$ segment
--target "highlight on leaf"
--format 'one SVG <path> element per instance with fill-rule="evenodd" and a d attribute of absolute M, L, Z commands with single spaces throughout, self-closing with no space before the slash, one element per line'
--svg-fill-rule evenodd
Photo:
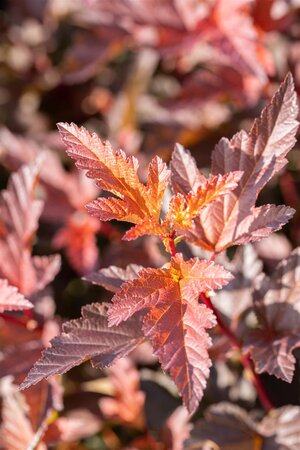
<path fill-rule="evenodd" d="M 150 162 L 147 186 L 139 180 L 137 172 L 139 163 L 135 157 L 128 156 L 121 150 L 114 151 L 109 142 L 103 142 L 95 133 L 91 134 L 83 127 L 79 128 L 74 124 L 58 123 L 58 129 L 66 146 L 68 155 L 75 159 L 78 168 L 87 171 L 87 176 L 96 180 L 97 185 L 102 189 L 111 193 L 112 197 L 105 198 L 101 197 L 91 203 L 87 206 L 90 213 L 104 221 L 116 219 L 136 224 L 151 220 L 157 221 L 159 218 L 163 196 L 168 183 L 169 173 L 166 164 L 157 156 Z"/>
<path fill-rule="evenodd" d="M 8 284 L 7 280 L 0 279 L 0 313 L 7 311 L 13 311 L 20 310 L 29 309 L 33 308 L 33 304 L 29 301 L 21 294 L 18 292 L 17 288 Z"/>
<path fill-rule="evenodd" d="M 272 176 L 285 166 L 287 154 L 295 144 L 295 138 L 298 126 L 297 116 L 298 112 L 297 97 L 291 74 L 288 75 L 270 102 L 255 121 L 249 133 L 241 131 L 230 140 L 222 138 L 216 146 L 212 154 L 212 175 L 218 175 L 241 170 L 243 174 L 236 189 L 227 195 L 203 209 L 196 219 L 194 229 L 185 231 L 185 239 L 209 251 L 219 252 L 233 245 L 238 245 L 259 240 L 280 229 L 294 215 L 294 209 L 286 206 L 265 205 L 260 207 L 255 207 L 258 194 Z M 189 164 L 192 160 L 190 155 L 181 147 L 177 146 L 173 154 L 171 164 L 171 182 L 175 192 L 188 194 L 189 190 L 194 190 L 201 174 L 195 175 L 195 164 L 192 162 L 192 178 L 187 176 Z"/>
<path fill-rule="evenodd" d="M 136 313 L 141 311 L 143 315 L 143 332 L 149 339 L 164 370 L 169 370 L 181 396 L 190 413 L 195 411 L 203 394 L 211 363 L 208 353 L 208 349 L 212 343 L 205 329 L 211 328 L 216 324 L 215 315 L 204 305 L 198 303 L 200 293 L 208 290 L 219 289 L 232 279 L 232 275 L 219 265 L 196 258 L 184 261 L 182 254 L 177 254 L 163 269 L 142 269 L 135 280 L 127 281 L 115 295 L 112 300 L 113 304 L 108 311 L 109 322 L 110 326 L 117 325 L 127 320 Z"/>

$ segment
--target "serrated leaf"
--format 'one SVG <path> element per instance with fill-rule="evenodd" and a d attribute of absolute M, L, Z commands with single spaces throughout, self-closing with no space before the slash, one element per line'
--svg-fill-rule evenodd
<path fill-rule="evenodd" d="M 205 418 L 196 422 L 190 438 L 184 448 L 187 450 L 204 450 L 208 444 L 216 446 L 216 448 L 224 450 L 251 450 L 262 448 L 263 438 L 257 430 L 257 423 L 249 417 L 248 412 L 236 405 L 224 402 L 210 406 L 205 413 Z"/>
<path fill-rule="evenodd" d="M 259 119 L 256 119 L 248 135 L 245 131 L 238 132 L 230 141 L 224 138 L 217 144 L 212 156 L 212 174 L 223 174 L 241 169 L 244 173 L 236 189 L 214 203 L 206 207 L 195 221 L 195 229 L 186 233 L 186 238 L 207 250 L 219 252 L 232 245 L 244 243 L 260 239 L 279 229 L 290 219 L 294 212 L 291 207 L 267 205 L 255 209 L 255 204 L 258 194 L 271 177 L 286 164 L 286 155 L 295 143 L 295 135 L 298 127 L 297 116 L 298 112 L 297 99 L 291 75 L 288 75 L 269 105 L 264 109 Z M 176 156 L 170 170 L 175 171 L 176 161 Z"/>
<path fill-rule="evenodd" d="M 103 268 L 96 272 L 88 275 L 83 279 L 97 285 L 101 286 L 110 291 L 114 292 L 118 292 L 125 281 L 132 280 L 138 277 L 138 273 L 145 267 L 138 265 L 134 264 L 130 264 L 125 269 L 115 266 L 111 266 L 107 268 Z"/>
<path fill-rule="evenodd" d="M 18 292 L 17 288 L 8 284 L 7 280 L 0 279 L 0 312 L 21 310 L 33 308 L 33 304 L 26 299 L 23 295 Z"/>
<path fill-rule="evenodd" d="M 97 368 L 103 368 L 112 364 L 116 359 L 126 355 L 138 345 L 144 339 L 141 330 L 141 326 L 137 318 L 132 319 L 127 323 L 115 328 L 109 328 L 107 323 L 106 312 L 107 307 L 103 304 L 99 304 L 95 303 L 82 308 L 82 317 L 78 319 L 67 322 L 63 325 L 63 331 L 61 335 L 56 337 L 50 341 L 51 347 L 43 351 L 41 359 L 37 361 L 19 388 L 24 389 L 52 375 L 65 373 L 73 367 L 80 364 L 86 360 L 91 359 L 92 365 Z"/>
<path fill-rule="evenodd" d="M 67 153 L 75 160 L 78 168 L 87 171 L 87 176 L 96 180 L 97 185 L 102 189 L 111 193 L 115 197 L 99 198 L 87 206 L 91 214 L 104 221 L 113 219 L 131 222 L 137 224 L 151 219 L 158 220 L 160 214 L 162 199 L 168 182 L 169 174 L 166 165 L 157 156 L 150 162 L 147 186 L 142 184 L 137 175 L 138 165 L 137 159 L 131 156 L 127 157 L 122 150 L 114 151 L 109 142 L 102 142 L 95 133 L 91 134 L 83 128 L 78 128 L 75 124 L 67 125 L 59 122 L 58 127 L 62 138 L 67 148 Z"/>
<path fill-rule="evenodd" d="M 260 422 L 251 417 L 247 411 L 233 404 L 223 402 L 211 406 L 206 410 L 204 418 L 196 422 L 190 438 L 184 447 L 187 450 L 204 450 L 208 448 L 216 448 L 224 450 L 252 450 L 256 449 L 273 450 L 298 450 L 300 443 L 300 435 L 299 431 L 300 421 L 300 407 L 290 405 L 280 408 L 271 410 Z"/>
<path fill-rule="evenodd" d="M 201 185 L 206 182 L 206 177 L 200 173 L 197 167 L 195 160 L 191 155 L 191 153 L 187 150 L 180 144 L 177 143 L 173 152 L 171 161 L 170 165 L 171 173 L 170 180 L 173 192 L 178 193 L 185 195 L 191 191 L 196 192 L 197 188 Z"/>
<path fill-rule="evenodd" d="M 125 233 L 124 238 L 128 240 L 134 239 L 145 234 L 156 234 L 166 239 L 175 229 L 178 232 L 193 228 L 194 220 L 200 215 L 201 210 L 236 188 L 238 182 L 242 176 L 242 172 L 229 172 L 223 176 L 219 175 L 206 178 L 202 177 L 201 182 L 196 189 L 194 186 L 195 191 L 192 190 L 186 195 L 178 193 L 171 198 L 168 211 L 165 218 L 161 223 L 151 220 L 138 224 Z"/>
<path fill-rule="evenodd" d="M 261 273 L 263 264 L 259 258 L 254 248 L 250 243 L 241 247 L 239 247 L 232 261 L 226 267 L 234 275 L 234 279 L 213 297 L 213 303 L 228 319 L 232 328 L 236 329 L 239 323 L 240 317 L 244 311 L 252 306 L 252 295 L 254 279 Z"/>
<path fill-rule="evenodd" d="M 259 328 L 248 335 L 245 341 L 245 350 L 250 350 L 254 362 L 257 373 L 267 372 L 288 382 L 292 381 L 296 360 L 293 354 L 294 349 L 300 347 L 300 248 L 296 248 L 291 254 L 290 257 L 279 264 L 270 278 L 263 274 L 256 279 L 256 288 L 253 294 L 254 304 L 254 310 L 259 322 Z"/>
<path fill-rule="evenodd" d="M 194 258 L 184 262 L 182 254 L 177 254 L 165 268 L 159 269 L 143 269 L 139 274 L 138 278 L 123 284 L 120 291 L 113 297 L 113 304 L 109 309 L 108 315 L 110 325 L 117 325 L 139 311 L 144 311 L 143 331 L 150 340 L 164 370 L 169 370 L 189 411 L 194 413 L 203 394 L 211 363 L 207 351 L 211 344 L 211 340 L 205 330 L 214 326 L 216 322 L 213 313 L 205 306 L 198 303 L 199 294 L 207 290 L 220 288 L 232 278 L 231 274 L 221 267 L 211 262 Z"/>
<path fill-rule="evenodd" d="M 38 165 L 24 166 L 17 172 L 12 175 L 9 181 L 7 189 L 1 192 L 0 203 L 1 227 L 2 231 L 0 235 L 0 251 L 1 255 L 0 268 L 0 276 L 7 279 L 11 285 L 16 286 L 21 293 L 28 296 L 40 290 L 53 279 L 60 267 L 60 257 L 56 255 L 48 257 L 31 256 L 32 246 L 32 240 L 38 226 L 38 220 L 42 210 L 43 202 L 35 198 L 36 191 L 38 180 Z"/>

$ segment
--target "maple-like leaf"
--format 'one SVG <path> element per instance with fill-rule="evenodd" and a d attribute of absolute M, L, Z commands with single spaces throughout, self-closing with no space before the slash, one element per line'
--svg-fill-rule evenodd
<path fill-rule="evenodd" d="M 7 279 L 11 285 L 16 286 L 21 293 L 28 296 L 40 290 L 53 279 L 60 267 L 60 259 L 58 255 L 54 255 L 49 257 L 31 256 L 32 244 L 33 238 L 38 226 L 38 220 L 42 210 L 43 202 L 37 199 L 35 195 L 38 181 L 38 165 L 33 165 L 29 166 L 24 166 L 17 172 L 12 175 L 9 181 L 7 189 L 1 192 L 0 203 L 0 226 L 1 230 L 0 237 L 0 251 L 1 255 L 0 268 L 0 276 Z"/>
<path fill-rule="evenodd" d="M 31 302 L 24 298 L 24 296 L 18 292 L 17 288 L 8 284 L 7 280 L 0 279 L 0 312 L 8 311 L 29 309 L 33 308 L 33 304 Z"/>
<path fill-rule="evenodd" d="M 65 373 L 73 367 L 80 364 L 86 360 L 91 359 L 92 365 L 97 368 L 103 368 L 112 364 L 116 359 L 126 355 L 138 345 L 144 339 L 139 321 L 135 318 L 126 323 L 118 327 L 109 328 L 107 322 L 106 311 L 107 307 L 103 304 L 99 304 L 95 303 L 82 308 L 82 317 L 65 323 L 61 335 L 56 337 L 50 341 L 51 346 L 43 351 L 41 359 L 37 361 L 21 385 L 22 390 L 52 375 Z"/>
<path fill-rule="evenodd" d="M 172 378 L 175 382 L 184 401 L 190 412 L 195 411 L 202 396 L 211 363 L 207 352 L 212 341 L 205 330 L 214 326 L 216 322 L 214 314 L 206 306 L 198 303 L 200 293 L 213 289 L 218 289 L 229 282 L 232 277 L 225 269 L 211 262 L 194 258 L 184 262 L 182 254 L 177 254 L 166 267 L 159 269 L 144 269 L 140 271 L 137 279 L 129 281 L 123 284 L 120 291 L 113 296 L 113 303 L 108 312 L 110 325 L 117 325 L 139 311 L 144 311 L 143 331 L 150 340 L 164 370 L 169 370 Z"/>
<path fill-rule="evenodd" d="M 169 174 L 166 165 L 160 158 L 156 157 L 150 162 L 148 177 L 148 182 L 145 186 L 139 179 L 137 174 L 138 162 L 136 158 L 128 156 L 121 150 L 114 151 L 109 142 L 102 142 L 95 133 L 91 134 L 84 128 L 79 128 L 74 124 L 59 123 L 58 128 L 66 146 L 68 155 L 75 159 L 78 169 L 87 170 L 87 176 L 96 180 L 97 185 L 102 189 L 111 193 L 113 197 L 105 198 L 101 197 L 91 203 L 87 206 L 90 213 L 101 220 L 105 221 L 114 219 L 131 222 L 135 224 L 150 220 L 158 220 L 160 214 L 162 199 L 168 182 Z"/>
<path fill-rule="evenodd" d="M 245 350 L 250 350 L 257 373 L 266 372 L 288 382 L 292 381 L 296 360 L 292 352 L 300 346 L 300 248 L 298 247 L 291 254 L 289 258 L 279 263 L 271 278 L 262 273 L 256 280 L 255 290 L 253 294 L 254 306 L 254 310 L 259 322 L 259 328 L 248 335 L 245 341 Z"/>
<path fill-rule="evenodd" d="M 294 209 L 284 206 L 266 205 L 255 209 L 255 204 L 258 194 L 271 177 L 286 164 L 286 155 L 295 143 L 295 135 L 298 127 L 297 116 L 298 112 L 297 99 L 291 75 L 288 75 L 269 105 L 264 109 L 259 119 L 256 119 L 248 135 L 245 131 L 238 132 L 230 141 L 224 137 L 217 145 L 212 155 L 212 174 L 223 174 L 233 171 L 244 171 L 243 175 L 236 189 L 205 208 L 200 213 L 199 217 L 195 221 L 195 228 L 186 234 L 186 238 L 207 250 L 219 252 L 232 245 L 258 240 L 281 228 L 293 215 Z M 177 167 L 178 153 L 184 151 L 177 148 L 172 160 L 171 171 L 176 173 L 176 181 L 173 188 L 180 186 L 179 192 L 187 188 L 187 180 L 186 175 L 180 183 Z M 187 155 L 186 162 L 191 158 Z M 171 175 L 171 181 L 175 176 Z M 183 160 L 181 156 L 181 166 Z"/>

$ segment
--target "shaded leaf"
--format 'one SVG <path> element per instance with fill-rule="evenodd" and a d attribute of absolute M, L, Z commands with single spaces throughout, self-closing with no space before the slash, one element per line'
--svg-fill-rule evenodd
<path fill-rule="evenodd" d="M 245 341 L 245 349 L 250 349 L 257 373 L 266 372 L 288 382 L 292 381 L 296 360 L 293 354 L 294 349 L 300 347 L 300 248 L 296 248 L 291 254 L 289 258 L 279 263 L 271 278 L 263 274 L 257 278 L 256 283 L 255 290 L 253 294 L 254 308 L 259 324 L 259 328 L 248 334 Z"/>
<path fill-rule="evenodd" d="M 86 360 L 91 359 L 92 365 L 97 368 L 103 368 L 112 364 L 114 360 L 126 355 L 143 340 L 143 336 L 140 330 L 140 325 L 138 319 L 133 319 L 117 328 L 109 328 L 107 324 L 106 313 L 106 305 L 94 304 L 85 306 L 82 310 L 82 318 L 67 322 L 63 326 L 63 333 L 50 341 L 51 347 L 43 351 L 41 359 L 35 364 L 21 385 L 22 390 L 52 375 L 65 373 L 73 367 L 80 364 Z"/>
<path fill-rule="evenodd" d="M 252 418 L 247 411 L 233 404 L 223 402 L 209 407 L 205 413 L 205 418 L 198 421 L 195 425 L 190 438 L 184 446 L 185 450 L 205 450 L 208 448 L 215 448 L 216 444 L 221 450 L 252 450 L 256 449 L 273 450 L 297 450 L 299 446 L 300 440 L 299 428 L 300 422 L 300 408 L 296 406 L 287 406 L 277 409 L 273 409 L 260 422 Z"/>
<path fill-rule="evenodd" d="M 189 416 L 187 411 L 183 406 L 176 408 L 176 409 L 167 420 L 161 432 L 163 441 L 167 449 L 178 450 L 183 449 L 183 444 L 189 436 L 193 425 L 189 421 Z"/>
<path fill-rule="evenodd" d="M 111 266 L 107 268 L 103 268 L 96 272 L 88 275 L 84 277 L 85 280 L 97 285 L 101 286 L 110 291 L 114 292 L 118 292 L 125 281 L 136 279 L 138 277 L 138 273 L 145 267 L 138 265 L 134 264 L 130 264 L 125 269 L 115 266 Z"/>
<path fill-rule="evenodd" d="M 175 382 L 184 401 L 190 412 L 195 411 L 202 396 L 211 363 L 207 351 L 212 342 L 204 329 L 215 326 L 215 318 L 211 311 L 198 303 L 199 294 L 207 290 L 222 288 L 231 279 L 231 275 L 220 266 L 210 262 L 196 258 L 184 262 L 182 254 L 177 254 L 165 268 L 159 269 L 144 269 L 140 271 L 137 279 L 124 283 L 120 291 L 116 293 L 108 313 L 110 325 L 117 325 L 139 311 L 143 311 L 144 318 L 143 325 L 143 331 L 150 340 L 164 370 L 170 370 L 171 377 Z"/>
<path fill-rule="evenodd" d="M 212 298 L 214 304 L 229 320 L 232 327 L 236 328 L 238 324 L 241 314 L 248 308 L 252 307 L 252 295 L 254 279 L 261 273 L 263 265 L 254 248 L 249 244 L 242 247 L 239 247 L 233 259 L 226 267 L 234 275 L 234 279 L 220 291 Z"/>
<path fill-rule="evenodd" d="M 252 450 L 256 448 L 262 448 L 263 438 L 257 430 L 257 424 L 252 420 L 247 411 L 233 404 L 223 402 L 209 407 L 205 413 L 205 418 L 196 422 L 190 438 L 184 448 L 188 450 L 206 450 L 206 444 L 210 449 L 209 444 L 214 448 L 216 444 L 221 450 Z"/>

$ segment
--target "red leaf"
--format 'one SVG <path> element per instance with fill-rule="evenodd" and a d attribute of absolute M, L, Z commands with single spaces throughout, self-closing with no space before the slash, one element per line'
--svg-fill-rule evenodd
<path fill-rule="evenodd" d="M 114 292 L 118 292 L 125 281 L 136 279 L 138 277 L 138 273 L 145 267 L 134 264 L 130 264 L 124 269 L 120 268 L 116 266 L 109 266 L 111 267 L 101 269 L 97 272 L 87 275 L 84 279 L 94 284 L 101 286 L 110 291 Z"/>
<path fill-rule="evenodd" d="M 21 385 L 22 390 L 52 375 L 65 373 L 73 367 L 80 364 L 89 358 L 95 368 L 103 368 L 112 364 L 116 359 L 126 355 L 143 340 L 143 336 L 140 330 L 140 325 L 138 319 L 133 319 L 129 322 L 117 328 L 109 328 L 107 324 L 105 305 L 95 304 L 85 306 L 82 310 L 82 318 L 67 322 L 63 326 L 63 333 L 50 341 L 51 347 L 43 351 L 42 358 L 37 361 Z"/>
<path fill-rule="evenodd" d="M 247 411 L 231 403 L 222 402 L 211 406 L 206 410 L 204 418 L 196 422 L 190 438 L 185 445 L 186 450 L 213 448 L 228 450 L 248 450 L 252 449 L 281 450 L 298 450 L 300 443 L 300 436 L 299 432 L 300 420 L 300 407 L 290 405 L 280 408 L 271 410 L 260 422 L 252 418 Z"/>
<path fill-rule="evenodd" d="M 293 251 L 288 259 L 279 263 L 271 278 L 262 274 L 256 281 L 256 288 L 253 294 L 254 303 L 254 307 L 259 323 L 259 328 L 246 336 L 245 345 L 245 350 L 250 350 L 253 359 L 257 373 L 266 372 L 288 382 L 292 381 L 296 360 L 292 353 L 297 348 L 300 346 L 300 305 L 299 296 L 300 274 L 300 247 Z"/>
<path fill-rule="evenodd" d="M 110 325 L 117 325 L 139 311 L 144 310 L 143 331 L 149 338 L 164 370 L 170 370 L 171 376 L 177 385 L 179 392 L 190 412 L 195 411 L 202 396 L 211 363 L 207 351 L 212 342 L 204 329 L 215 326 L 215 318 L 211 311 L 204 306 L 198 304 L 199 294 L 203 291 L 220 288 L 232 278 L 231 274 L 221 267 L 213 263 L 195 258 L 185 262 L 181 254 L 177 254 L 165 268 L 159 269 L 142 269 L 137 279 L 125 283 L 117 294 L 113 298 L 113 303 L 108 312 Z"/>
<path fill-rule="evenodd" d="M 0 269 L 0 276 L 8 279 L 9 283 L 17 287 L 22 294 L 29 296 L 33 293 L 40 290 L 53 279 L 59 269 L 60 263 L 59 255 L 47 257 L 31 257 L 32 244 L 32 240 L 38 226 L 38 220 L 42 209 L 43 203 L 35 198 L 35 194 L 37 186 L 38 166 L 23 166 L 20 170 L 12 175 L 9 181 L 7 189 L 1 193 L 0 204 L 0 211 L 3 231 L 0 236 L 0 250 L 1 254 Z"/>
<path fill-rule="evenodd" d="M 46 445 L 39 443 L 47 427 L 46 421 L 42 423 L 38 430 L 35 432 L 28 416 L 27 409 L 28 405 L 27 405 L 23 396 L 11 383 L 8 379 L 3 379 L 3 389 L 4 393 L 3 397 L 2 420 L 0 439 L 0 446 L 6 450 L 20 450 L 29 449 L 46 450 Z"/>
<path fill-rule="evenodd" d="M 145 393 L 140 390 L 140 379 L 138 370 L 133 366 L 129 358 L 122 358 L 115 363 L 109 370 L 109 380 L 112 382 L 114 390 L 114 398 L 102 398 L 99 402 L 99 406 L 102 413 L 106 418 L 116 420 L 120 423 L 142 428 L 145 426 L 144 422 L 143 411 L 145 400 Z"/>
<path fill-rule="evenodd" d="M 91 272 L 96 269 L 98 258 L 98 250 L 96 240 L 96 234 L 101 228 L 100 222 L 83 212 L 73 214 L 67 224 L 56 233 L 53 240 L 53 245 L 57 248 L 66 248 L 66 254 L 71 265 L 79 275 L 84 275 Z"/>
<path fill-rule="evenodd" d="M 263 111 L 260 118 L 256 120 L 249 134 L 242 131 L 236 134 L 230 141 L 224 138 L 217 145 L 212 156 L 212 174 L 224 174 L 228 172 L 242 170 L 244 174 L 236 189 L 214 203 L 206 207 L 195 221 L 195 229 L 185 235 L 189 240 L 206 249 L 219 252 L 232 245 L 260 239 L 281 228 L 290 218 L 294 212 L 292 208 L 268 205 L 258 208 L 254 208 L 257 197 L 260 191 L 273 175 L 286 164 L 286 155 L 293 146 L 298 125 L 297 119 L 297 97 L 295 92 L 291 75 L 288 75 L 269 105 Z M 171 171 L 176 170 L 176 157 L 173 157 Z"/>

